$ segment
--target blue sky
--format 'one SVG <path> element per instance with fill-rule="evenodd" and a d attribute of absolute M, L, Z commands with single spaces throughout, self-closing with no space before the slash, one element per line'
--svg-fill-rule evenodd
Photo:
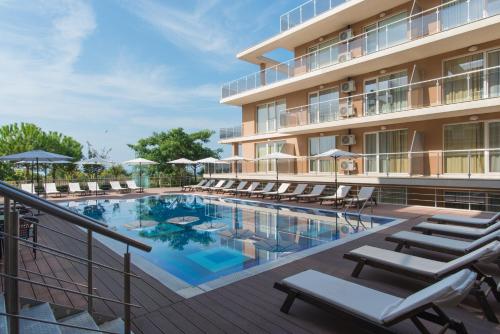
<path fill-rule="evenodd" d="M 126 145 L 154 132 L 181 126 L 190 131 L 206 128 L 213 129 L 238 125 L 242 121 L 239 108 L 218 104 L 221 84 L 257 70 L 257 66 L 236 60 L 235 53 L 279 32 L 279 15 L 304 2 L 291 0 L 183 0 L 88 0 L 0 0 L 0 124 L 15 122 L 33 122 L 47 130 L 58 131 L 72 136 L 83 143 L 89 141 L 98 148 L 112 148 L 112 160 L 119 161 L 134 157 Z M 218 134 L 213 137 L 212 146 L 217 147 Z"/>

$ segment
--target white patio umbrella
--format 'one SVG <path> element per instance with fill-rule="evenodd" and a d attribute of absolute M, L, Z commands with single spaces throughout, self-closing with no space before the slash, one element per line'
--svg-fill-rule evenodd
<path fill-rule="evenodd" d="M 139 187 L 142 188 L 142 166 L 145 165 L 156 165 L 160 163 L 142 158 L 137 158 L 135 159 L 134 159 L 123 162 L 123 164 L 137 166 L 139 166 Z"/>
<path fill-rule="evenodd" d="M 278 161 L 280 160 L 284 160 L 297 159 L 298 157 L 296 156 L 280 152 L 273 152 L 275 153 L 266 154 L 268 155 L 255 159 L 258 160 L 275 160 L 276 166 L 276 180 L 277 186 L 279 189 L 279 168 Z"/>
<path fill-rule="evenodd" d="M 167 162 L 169 163 L 168 164 L 188 165 L 196 166 L 196 162 L 189 159 L 184 158 L 180 158 L 178 159 Z M 194 168 L 194 169 L 195 183 L 196 181 L 196 168 Z M 181 181 L 181 186 L 183 185 Z"/>
<path fill-rule="evenodd" d="M 333 158 L 334 160 L 335 185 L 335 196 L 337 196 L 338 181 L 337 176 L 337 159 L 344 158 L 353 158 L 359 156 L 358 154 L 351 152 L 341 150 L 337 149 L 332 149 L 314 156 L 312 158 L 316 159 L 327 158 Z M 337 198 L 335 198 L 335 205 L 337 205 Z"/>
<path fill-rule="evenodd" d="M 235 162 L 235 177 L 237 180 L 238 176 L 238 168 L 237 163 L 240 161 L 247 161 L 248 159 L 242 157 L 237 155 L 229 157 L 220 160 L 222 161 Z"/>
<path fill-rule="evenodd" d="M 218 164 L 227 164 L 227 162 L 216 159 L 212 157 L 209 157 L 195 161 L 196 163 L 207 164 L 209 168 L 210 163 L 211 164 L 213 165 Z M 211 171 L 208 167 L 210 179 L 211 177 Z"/>

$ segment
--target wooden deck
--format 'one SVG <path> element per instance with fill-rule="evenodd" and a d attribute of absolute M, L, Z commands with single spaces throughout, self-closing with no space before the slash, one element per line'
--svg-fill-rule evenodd
<path fill-rule="evenodd" d="M 371 268 L 366 268 L 357 280 L 349 277 L 355 263 L 342 259 L 342 255 L 347 251 L 366 244 L 391 249 L 395 246 L 383 240 L 385 236 L 400 230 L 407 230 L 414 224 L 435 213 L 437 209 L 416 207 L 380 206 L 374 210 L 374 214 L 404 218 L 408 221 L 320 253 L 310 256 L 220 288 L 188 299 L 182 298 L 137 268 L 132 270 L 144 280 L 132 279 L 132 302 L 141 305 L 141 309 L 133 309 L 133 331 L 138 334 L 173 333 L 364 333 L 364 329 L 355 323 L 345 321 L 312 306 L 299 301 L 294 304 L 289 315 L 283 314 L 279 310 L 285 295 L 272 287 L 274 282 L 288 276 L 310 268 L 334 275 L 377 289 L 403 297 L 425 286 L 423 283 Z M 28 249 L 23 248 L 21 254 L 22 265 L 28 270 L 55 276 L 65 280 L 86 283 L 86 266 L 39 252 L 36 261 Z M 453 317 L 463 320 L 470 333 L 487 333 L 500 332 L 500 326 L 495 326 L 484 319 L 473 298 L 467 298 L 463 305 L 447 310 Z M 30 284 L 22 283 L 22 296 L 76 308 L 86 308 L 86 302 L 81 296 Z M 123 277 L 119 274 L 105 269 L 95 269 L 94 284 L 100 296 L 122 299 Z M 85 254 L 87 245 L 41 228 L 38 236 L 41 243 L 75 254 Z M 118 268 L 122 268 L 122 258 L 96 240 L 94 260 Z M 83 240 L 86 236 L 82 230 L 47 215 L 43 215 L 40 222 Z M 107 315 L 122 316 L 121 305 L 95 300 L 95 311 Z M 26 273 L 31 279 L 85 292 L 85 288 Z M 409 321 L 394 327 L 398 333 L 417 333 Z M 412 254 L 422 254 L 437 259 L 450 259 L 430 252 L 411 250 Z M 492 265 L 483 267 L 487 272 L 499 274 L 498 267 Z M 490 296 L 489 301 L 500 316 L 500 305 Z M 433 332 L 436 328 L 429 325 Z"/>

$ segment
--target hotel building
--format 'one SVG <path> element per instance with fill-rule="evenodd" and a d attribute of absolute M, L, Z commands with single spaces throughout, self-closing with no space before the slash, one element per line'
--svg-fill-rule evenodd
<path fill-rule="evenodd" d="M 280 180 L 314 183 L 332 182 L 334 165 L 331 159 L 317 160 L 310 157 L 333 148 L 359 153 L 356 159 L 340 160 L 337 167 L 340 183 L 377 186 L 379 200 L 383 202 L 469 208 L 498 211 L 500 206 L 500 97 L 500 0 L 312 0 L 280 16 L 280 33 L 239 53 L 237 58 L 257 65 L 257 71 L 222 86 L 220 103 L 242 107 L 242 121 L 237 126 L 220 130 L 220 143 L 232 145 L 232 153 L 249 159 L 215 175 L 219 177 L 233 177 L 238 167 L 238 177 L 250 179 L 274 179 L 277 167 L 274 161 L 254 160 L 276 151 L 296 155 L 297 159 L 278 162 Z M 293 59 L 281 63 L 268 57 L 271 51 L 285 49 L 294 53 Z"/>

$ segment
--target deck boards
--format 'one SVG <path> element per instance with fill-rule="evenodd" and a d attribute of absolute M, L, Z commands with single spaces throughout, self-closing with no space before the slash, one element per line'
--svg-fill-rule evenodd
<path fill-rule="evenodd" d="M 363 333 L 363 329 L 355 323 L 343 320 L 298 300 L 293 306 L 289 315 L 281 313 L 279 309 L 285 297 L 283 293 L 272 288 L 274 282 L 288 276 L 310 268 L 351 280 L 364 285 L 403 297 L 425 286 L 423 283 L 372 268 L 365 268 L 357 280 L 349 277 L 355 263 L 343 259 L 342 255 L 347 251 L 365 244 L 391 249 L 395 246 L 383 240 L 385 236 L 410 227 L 435 212 L 433 208 L 410 208 L 390 206 L 382 206 L 375 209 L 375 214 L 408 218 L 407 222 L 355 240 L 326 251 L 310 256 L 188 299 L 182 298 L 136 267 L 131 268 L 144 280 L 132 279 L 132 301 L 142 306 L 142 309 L 133 309 L 133 330 L 138 334 L 187 333 L 344 333 Z M 30 250 L 23 247 L 21 251 L 21 266 L 30 270 L 85 284 L 87 271 L 86 266 L 40 252 L 35 261 Z M 86 308 L 85 297 L 29 284 L 21 284 L 23 297 L 34 298 L 74 308 Z M 464 321 L 470 333 L 500 332 L 500 327 L 485 321 L 473 298 L 467 298 L 464 307 L 456 307 L 447 311 L 452 315 Z M 94 284 L 99 295 L 122 300 L 123 279 L 120 274 L 103 269 L 94 269 Z M 39 229 L 39 241 L 47 245 L 79 255 L 86 254 L 86 245 L 44 229 Z M 96 240 L 93 260 L 117 268 L 122 269 L 122 258 Z M 84 240 L 86 235 L 82 230 L 47 215 L 41 215 L 41 219 L 46 225 Z M 95 311 L 107 315 L 122 316 L 122 305 L 95 300 Z M 86 292 L 85 288 L 26 273 L 20 273 L 25 277 L 55 285 Z M 417 333 L 409 321 L 393 328 L 400 333 Z M 411 250 L 412 254 L 421 254 L 438 259 L 447 259 L 451 257 L 422 251 Z M 499 276 L 498 267 L 489 265 L 482 268 Z M 497 314 L 500 315 L 500 305 L 489 296 Z"/>

